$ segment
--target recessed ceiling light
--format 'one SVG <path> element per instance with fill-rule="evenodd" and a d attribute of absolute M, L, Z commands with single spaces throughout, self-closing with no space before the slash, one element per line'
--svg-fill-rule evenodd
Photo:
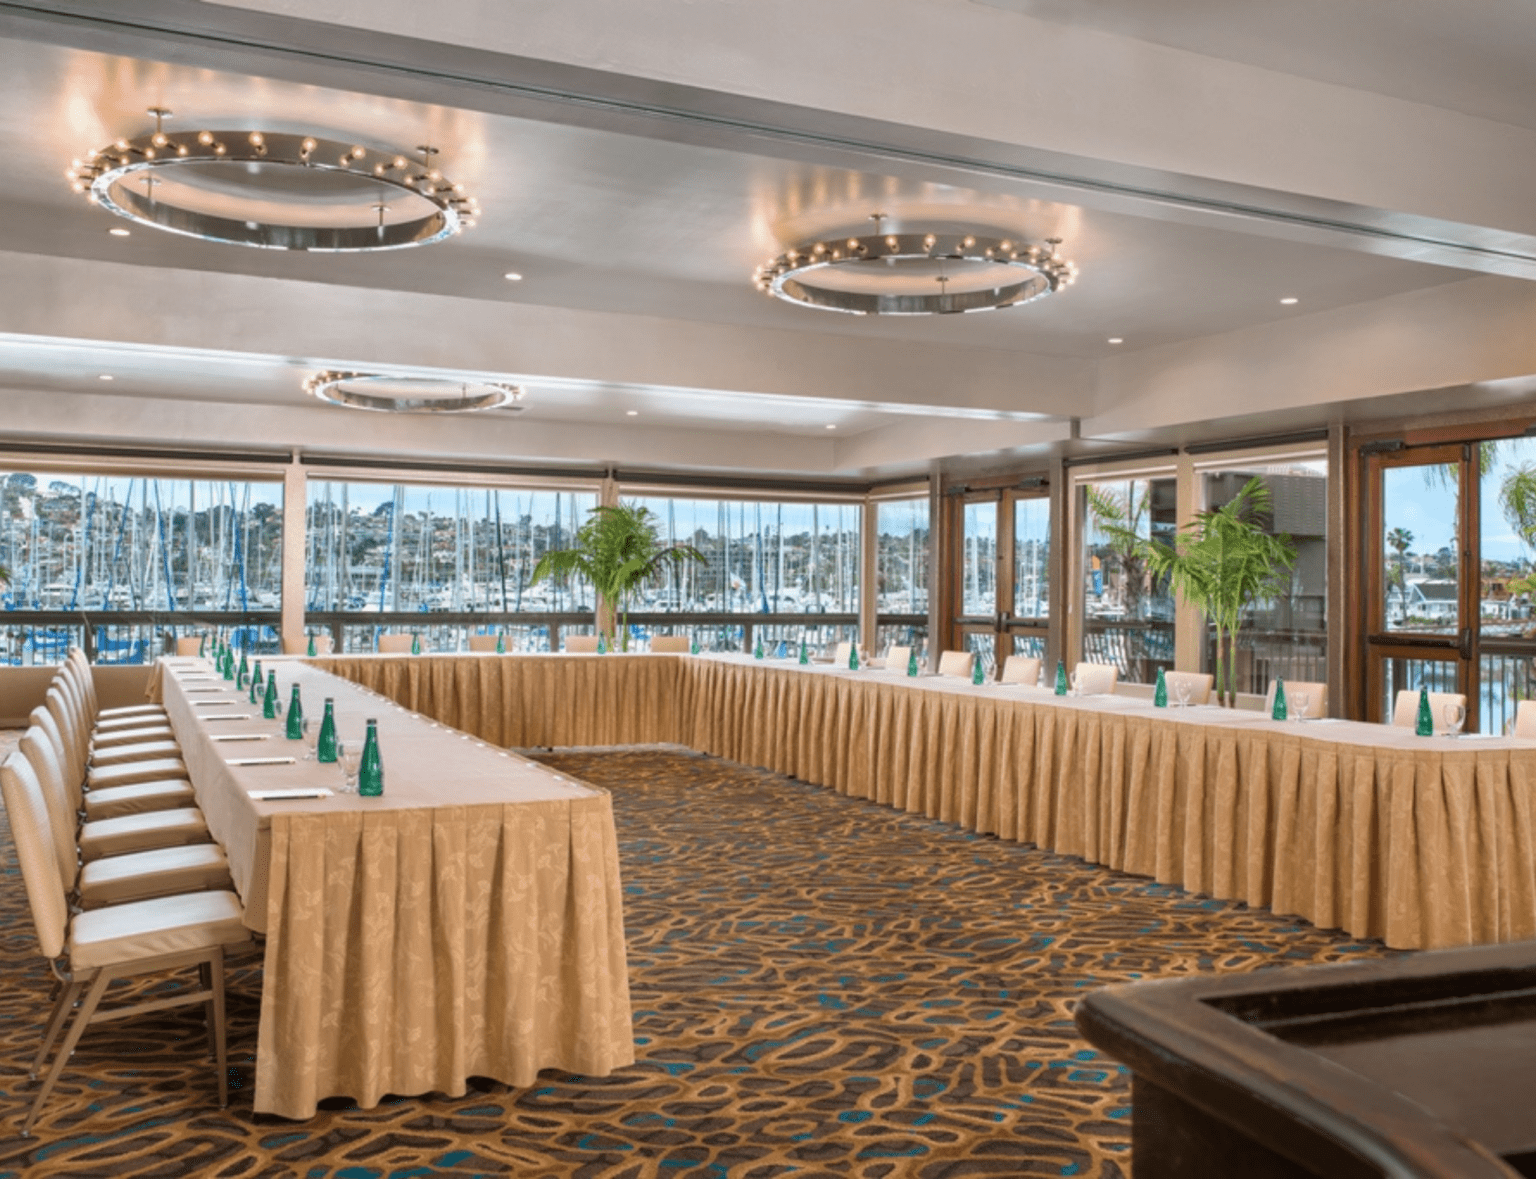
<path fill-rule="evenodd" d="M 104 381 L 110 381 L 114 380 L 114 376 L 111 374 L 99 374 L 99 380 Z"/>
<path fill-rule="evenodd" d="M 640 411 L 631 409 L 627 411 L 626 410 L 627 416 L 638 416 L 639 412 Z"/>
<path fill-rule="evenodd" d="M 129 236 L 131 231 L 123 227 L 113 227 L 108 230 L 109 234 L 113 236 L 124 237 Z"/>
<path fill-rule="evenodd" d="M 1107 340 L 1108 345 L 1119 345 L 1124 342 L 1123 338 L 1117 337 L 1112 337 Z"/>
<path fill-rule="evenodd" d="M 825 428 L 828 430 L 834 430 L 838 427 L 834 424 L 827 424 Z"/>
<path fill-rule="evenodd" d="M 518 282 L 523 280 L 523 274 L 516 272 L 508 272 L 503 275 L 505 279 L 512 282 Z"/>
<path fill-rule="evenodd" d="M 1278 301 L 1283 305 L 1296 305 L 1300 300 L 1296 297 L 1283 297 Z"/>

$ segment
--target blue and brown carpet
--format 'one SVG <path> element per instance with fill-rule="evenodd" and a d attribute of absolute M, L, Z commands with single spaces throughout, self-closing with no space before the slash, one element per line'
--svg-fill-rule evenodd
<path fill-rule="evenodd" d="M 249 1106 L 261 969 L 254 958 L 231 970 L 231 1107 L 221 1112 L 212 1099 L 200 1012 L 93 1030 L 82 1043 L 31 1140 L 16 1135 L 32 1091 L 25 1074 L 50 991 L 7 836 L 0 839 L 0 1175 L 405 1179 L 416 1177 L 798 1177 L 1129 1176 L 1129 1075 L 1075 1035 L 1073 1004 L 1089 988 L 1136 979 L 1378 956 L 1388 951 L 1306 925 L 909 816 L 737 764 L 671 750 L 551 754 L 562 770 L 613 790 L 618 820 L 638 1063 L 607 1079 L 548 1072 L 529 1090 L 478 1081 L 464 1099 L 402 1097 L 365 1112 L 339 1098 L 306 1124 L 253 1115 Z"/>

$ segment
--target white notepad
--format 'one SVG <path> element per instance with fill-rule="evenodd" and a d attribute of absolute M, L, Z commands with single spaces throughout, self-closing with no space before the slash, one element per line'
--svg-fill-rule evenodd
<path fill-rule="evenodd" d="M 204 713 L 202 714 L 197 714 L 197 719 L 204 721 L 227 720 L 247 720 L 254 719 L 253 714 L 247 713 Z"/>
<path fill-rule="evenodd" d="M 222 734 L 210 736 L 210 740 L 217 742 L 260 741 L 269 739 L 269 734 Z"/>
<path fill-rule="evenodd" d="M 292 757 L 274 756 L 270 757 L 260 757 L 227 759 L 226 764 L 230 766 L 251 766 L 274 765 L 295 764 L 296 759 Z"/>
<path fill-rule="evenodd" d="M 248 795 L 251 799 L 261 801 L 269 801 L 295 799 L 317 799 L 330 797 L 333 792 L 325 788 L 292 788 L 248 791 Z"/>

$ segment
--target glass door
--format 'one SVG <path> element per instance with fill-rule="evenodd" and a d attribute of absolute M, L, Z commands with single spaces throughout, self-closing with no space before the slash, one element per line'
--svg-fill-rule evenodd
<path fill-rule="evenodd" d="M 1404 448 L 1367 455 L 1366 602 L 1366 715 L 1371 720 L 1390 721 L 1398 692 L 1420 690 L 1464 693 L 1468 697 L 1468 731 L 1477 729 L 1478 591 L 1479 446 L 1472 443 Z"/>
<path fill-rule="evenodd" d="M 954 623 L 960 646 L 975 653 L 989 679 L 994 678 L 1010 653 L 1044 656 L 1048 633 L 1050 604 L 1049 568 L 1051 535 L 1050 500 L 1046 491 L 1008 489 L 967 495 L 960 502 L 959 553 L 955 566 L 960 582 L 956 596 L 958 610 Z"/>

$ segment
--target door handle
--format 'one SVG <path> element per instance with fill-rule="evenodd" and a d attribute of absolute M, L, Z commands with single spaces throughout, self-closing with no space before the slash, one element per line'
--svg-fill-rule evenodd
<path fill-rule="evenodd" d="M 1459 636 L 1459 653 L 1461 659 L 1470 661 L 1472 657 L 1473 631 L 1471 625 L 1461 629 Z"/>

